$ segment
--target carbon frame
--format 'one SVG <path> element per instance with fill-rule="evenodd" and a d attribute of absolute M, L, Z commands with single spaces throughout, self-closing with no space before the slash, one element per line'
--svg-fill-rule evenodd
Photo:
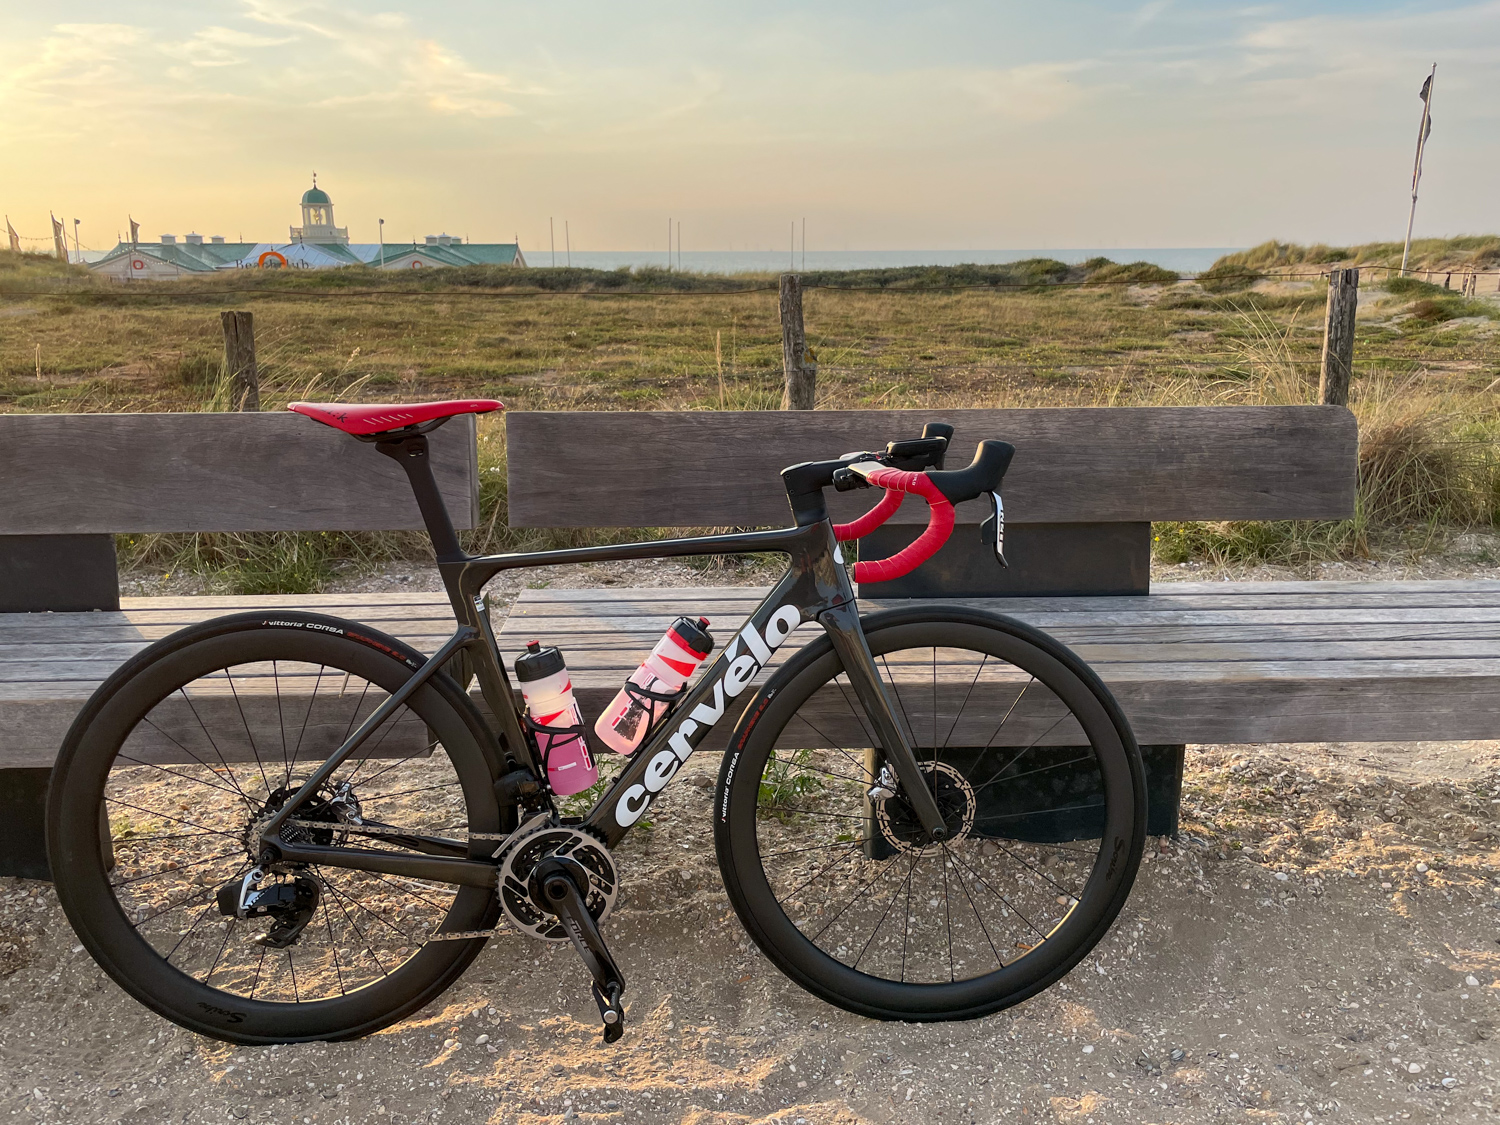
<path fill-rule="evenodd" d="M 816 620 L 825 628 L 875 732 L 924 826 L 940 833 L 943 821 L 914 757 L 911 738 L 897 720 L 860 626 L 855 596 L 827 513 L 791 528 L 548 551 L 471 556 L 462 550 L 428 464 L 426 436 L 418 434 L 378 443 L 379 451 L 399 461 L 407 472 L 436 550 L 439 569 L 459 627 L 398 692 L 384 700 L 262 828 L 262 841 L 273 845 L 284 860 L 358 869 L 459 884 L 494 886 L 493 857 L 454 841 L 414 836 L 409 842 L 426 855 L 284 842 L 278 829 L 398 707 L 460 654 L 467 654 L 507 757 L 541 776 L 489 618 L 483 595 L 484 585 L 504 571 L 548 565 L 761 552 L 786 553 L 790 558 L 788 570 L 657 732 L 636 753 L 582 821 L 613 847 L 622 839 L 711 731 L 730 714 L 730 704 L 743 694 L 758 695 L 751 682 L 781 644 L 805 621 Z"/>

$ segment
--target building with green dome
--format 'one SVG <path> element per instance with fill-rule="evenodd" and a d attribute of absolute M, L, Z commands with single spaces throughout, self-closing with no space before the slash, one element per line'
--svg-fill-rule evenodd
<path fill-rule="evenodd" d="M 290 227 L 290 240 L 294 242 L 345 245 L 349 244 L 348 229 L 335 226 L 332 201 L 326 192 L 317 186 L 315 172 L 312 187 L 304 193 L 301 199 L 302 225 Z"/>
<path fill-rule="evenodd" d="M 224 236 L 189 233 L 181 243 L 175 235 L 161 234 L 159 242 L 141 242 L 133 226 L 131 238 L 88 266 L 94 273 L 119 281 L 174 279 L 233 269 L 323 269 L 353 266 L 389 270 L 410 270 L 470 266 L 527 267 L 518 242 L 473 244 L 461 237 L 444 234 L 427 235 L 420 241 L 351 244 L 347 229 L 335 225 L 332 198 L 317 185 L 315 174 L 313 185 L 301 196 L 302 226 L 291 226 L 289 242 L 227 242 Z"/>

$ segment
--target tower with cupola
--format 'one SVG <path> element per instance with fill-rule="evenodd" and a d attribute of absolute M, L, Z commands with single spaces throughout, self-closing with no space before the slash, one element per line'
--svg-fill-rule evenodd
<path fill-rule="evenodd" d="M 332 201 L 329 195 L 317 185 L 315 172 L 312 185 L 301 197 L 302 226 L 290 228 L 291 241 L 295 242 L 349 245 L 348 229 L 335 226 Z"/>

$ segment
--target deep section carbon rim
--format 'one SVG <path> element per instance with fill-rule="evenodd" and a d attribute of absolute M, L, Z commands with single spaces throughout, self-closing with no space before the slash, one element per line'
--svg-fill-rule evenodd
<path fill-rule="evenodd" d="M 380 1026 L 445 983 L 478 950 L 438 934 L 480 931 L 493 924 L 495 899 L 489 890 L 338 866 L 264 862 L 257 829 L 411 673 L 402 661 L 345 638 L 265 629 L 206 636 L 155 656 L 103 690 L 69 739 L 67 773 L 50 800 L 57 829 L 50 836 L 63 904 L 91 952 L 129 991 L 179 1022 L 231 1038 L 272 1039 L 332 1037 Z M 279 830 L 282 841 L 408 855 L 488 855 L 498 826 L 489 769 L 464 717 L 431 684 L 394 712 Z"/>
<path fill-rule="evenodd" d="M 795 979 L 856 1010 L 921 1019 L 974 1013 L 1020 998 L 1075 962 L 1100 936 L 1129 885 L 1130 863 L 1120 863 L 1115 841 L 1138 838 L 1139 766 L 1131 770 L 1133 748 L 1083 679 L 1045 652 L 998 630 L 934 621 L 871 631 L 868 638 L 884 685 L 947 823 L 948 839 L 928 841 L 883 754 L 846 674 L 831 653 L 808 663 L 779 691 L 740 755 L 727 839 L 733 841 L 732 878 L 754 916 L 751 929 Z"/>

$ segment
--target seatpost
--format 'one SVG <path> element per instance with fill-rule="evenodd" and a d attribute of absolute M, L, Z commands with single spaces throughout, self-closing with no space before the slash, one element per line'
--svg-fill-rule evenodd
<path fill-rule="evenodd" d="M 395 440 L 380 441 L 375 444 L 379 452 L 397 461 L 406 472 L 435 551 L 437 563 L 462 562 L 468 557 L 460 545 L 448 511 L 439 491 L 431 468 L 427 436 L 419 434 Z"/>

